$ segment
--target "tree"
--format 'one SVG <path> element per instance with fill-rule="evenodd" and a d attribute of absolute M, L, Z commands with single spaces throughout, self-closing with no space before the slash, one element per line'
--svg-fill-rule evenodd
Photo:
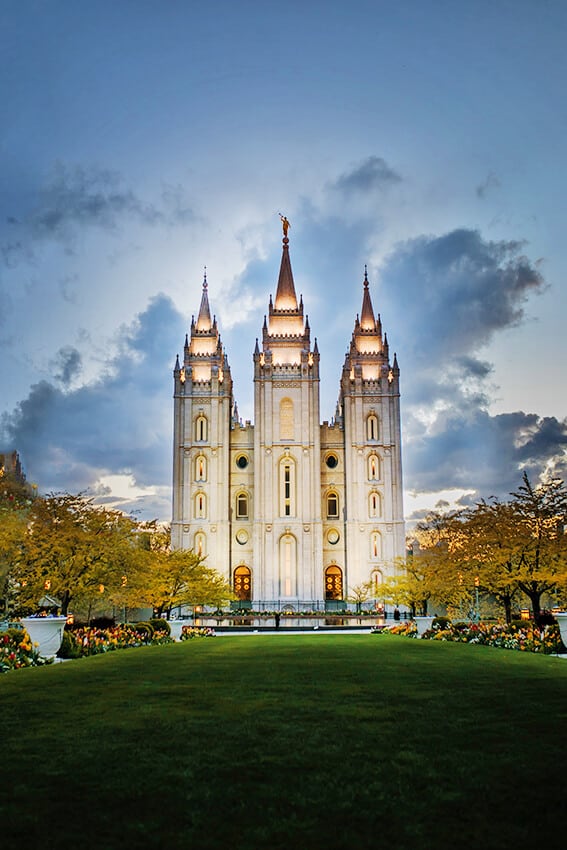
<path fill-rule="evenodd" d="M 567 492 L 561 479 L 551 479 L 534 488 L 525 473 L 523 483 L 509 501 L 481 501 L 471 509 L 445 514 L 432 514 L 417 529 L 420 546 L 418 557 L 414 556 L 408 564 L 407 576 L 419 581 L 430 597 L 445 603 L 449 607 L 462 608 L 465 603 L 476 610 L 470 594 L 484 593 L 496 599 L 504 608 L 507 623 L 512 619 L 512 604 L 519 592 L 525 593 L 531 602 L 535 620 L 540 618 L 543 593 L 567 586 L 567 537 L 565 533 L 565 519 L 567 512 Z"/>
<path fill-rule="evenodd" d="M 118 584 L 126 562 L 136 562 L 138 545 L 137 536 L 138 522 L 120 512 L 94 505 L 92 500 L 82 495 L 62 493 L 35 499 L 28 513 L 26 530 L 12 574 L 19 588 L 18 601 L 21 609 L 35 609 L 40 599 L 46 592 L 60 601 L 61 613 L 66 614 L 72 599 L 91 596 L 109 586 Z"/>
<path fill-rule="evenodd" d="M 184 606 L 207 605 L 220 607 L 233 597 L 230 585 L 216 570 L 207 566 L 204 559 L 192 550 L 172 550 L 170 543 L 170 529 L 154 527 L 144 535 L 144 545 L 147 555 L 146 568 L 143 574 L 144 587 L 142 592 L 144 601 L 153 607 L 158 617 L 165 613 L 169 617 L 173 609 Z"/>
<path fill-rule="evenodd" d="M 15 561 L 18 557 L 21 542 L 25 534 L 28 514 L 36 491 L 18 476 L 0 467 L 0 609 L 6 610 L 8 606 L 8 595 L 9 577 Z"/>
<path fill-rule="evenodd" d="M 356 606 L 356 612 L 360 614 L 362 603 L 370 599 L 373 594 L 373 587 L 372 582 L 365 582 L 349 588 L 347 598 L 347 602 L 354 602 Z"/>
<path fill-rule="evenodd" d="M 565 524 L 567 513 L 567 492 L 563 480 L 556 478 L 551 478 L 536 487 L 532 486 L 526 473 L 523 474 L 523 483 L 513 495 L 511 505 L 515 515 L 517 534 L 522 547 L 520 564 L 518 571 L 518 585 L 531 601 L 534 618 L 537 622 L 541 614 L 541 598 L 544 593 L 553 589 L 564 581 L 567 570 L 567 538 L 565 532 Z"/>
<path fill-rule="evenodd" d="M 519 591 L 518 573 L 522 559 L 522 543 L 518 536 L 517 519 L 513 506 L 493 498 L 489 503 L 483 500 L 465 514 L 462 528 L 463 544 L 461 551 L 461 562 L 468 575 L 472 574 L 480 593 L 484 592 L 491 595 L 503 606 L 507 624 L 512 621 L 512 604 Z"/>

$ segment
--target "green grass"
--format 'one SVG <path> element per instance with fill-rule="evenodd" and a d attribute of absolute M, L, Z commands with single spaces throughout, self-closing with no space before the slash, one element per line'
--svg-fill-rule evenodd
<path fill-rule="evenodd" d="M 567 728 L 567 661 L 479 647 L 360 635 L 270 635 L 196 640 L 177 645 L 125 651 L 49 667 L 12 672 L 0 678 L 0 840 L 3 846 L 66 848 L 143 848 L 225 850 L 409 847 L 416 848 L 464 848 L 564 847 L 565 740 Z"/>

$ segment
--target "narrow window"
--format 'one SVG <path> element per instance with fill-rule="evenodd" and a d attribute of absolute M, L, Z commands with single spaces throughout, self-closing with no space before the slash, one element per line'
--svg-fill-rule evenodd
<path fill-rule="evenodd" d="M 206 553 L 206 540 L 205 536 L 202 532 L 198 532 L 195 536 L 194 552 L 196 553 L 198 557 L 204 557 Z"/>
<path fill-rule="evenodd" d="M 206 481 L 206 459 L 203 455 L 199 455 L 196 460 L 196 473 L 195 477 L 197 481 Z"/>
<path fill-rule="evenodd" d="M 206 518 L 206 498 L 205 494 L 201 493 L 197 493 L 195 499 L 195 516 L 198 518 Z"/>
<path fill-rule="evenodd" d="M 369 441 L 374 441 L 378 440 L 378 420 L 375 414 L 370 414 L 367 419 L 367 437 Z"/>
<path fill-rule="evenodd" d="M 280 516 L 295 516 L 295 465 L 290 459 L 284 459 L 280 465 Z"/>
<path fill-rule="evenodd" d="M 195 425 L 195 438 L 197 442 L 203 442 L 207 441 L 208 437 L 207 418 L 203 415 L 199 415 L 196 420 Z"/>
<path fill-rule="evenodd" d="M 371 557 L 374 559 L 380 558 L 381 554 L 381 541 L 379 532 L 374 531 L 371 535 Z"/>
<path fill-rule="evenodd" d="M 238 493 L 236 500 L 236 516 L 241 519 L 248 518 L 249 514 L 248 501 L 248 497 L 246 493 Z"/>
<path fill-rule="evenodd" d="M 379 460 L 377 456 L 373 454 L 369 456 L 368 463 L 368 477 L 370 481 L 379 480 Z"/>
<path fill-rule="evenodd" d="M 381 506 L 380 495 L 376 492 L 372 492 L 369 497 L 369 516 L 372 518 L 379 517 L 381 514 Z"/>
<path fill-rule="evenodd" d="M 338 518 L 339 514 L 339 504 L 338 493 L 332 492 L 327 495 L 327 518 Z"/>

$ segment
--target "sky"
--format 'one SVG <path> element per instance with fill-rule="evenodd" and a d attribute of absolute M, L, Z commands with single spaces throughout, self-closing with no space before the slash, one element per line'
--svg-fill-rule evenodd
<path fill-rule="evenodd" d="M 364 267 L 367 263 L 371 295 L 401 369 L 405 513 L 410 522 L 435 506 L 459 506 L 517 490 L 524 470 L 533 479 L 566 472 L 567 400 L 565 390 L 567 241 L 565 237 L 567 102 L 567 4 L 562 0 L 300 0 L 208 0 L 207 4 L 190 0 L 8 0 L 0 5 L 0 95 L 4 107 L 0 137 L 0 449 L 18 449 L 28 478 L 43 492 L 82 492 L 145 518 L 171 518 L 173 365 L 199 306 L 205 265 L 211 303 L 229 359 L 240 417 L 253 420 L 252 354 L 278 275 L 282 238 L 279 211 L 288 216 L 293 273 L 321 353 L 321 416 L 334 415 L 342 365 L 361 303 Z"/>

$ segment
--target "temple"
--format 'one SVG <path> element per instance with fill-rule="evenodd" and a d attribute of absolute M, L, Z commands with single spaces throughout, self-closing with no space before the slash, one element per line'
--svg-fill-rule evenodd
<path fill-rule="evenodd" d="M 316 338 L 313 343 L 302 299 L 297 297 L 285 223 L 280 267 L 275 297 L 271 296 L 260 339 L 254 347 L 254 423 L 239 421 L 231 374 L 215 317 L 211 318 L 208 285 L 205 277 L 198 316 L 186 337 L 182 362 L 178 356 L 174 370 L 174 439 L 172 540 L 174 547 L 194 549 L 230 581 L 239 607 L 260 610 L 341 610 L 349 599 L 365 597 L 365 607 L 381 607 L 379 587 L 385 578 L 396 574 L 405 551 L 403 518 L 399 371 L 396 355 L 390 362 L 388 342 L 372 304 L 367 272 L 362 283 L 362 304 L 343 365 L 336 413 L 333 421 L 320 424 L 319 385 L 319 354 Z"/>

